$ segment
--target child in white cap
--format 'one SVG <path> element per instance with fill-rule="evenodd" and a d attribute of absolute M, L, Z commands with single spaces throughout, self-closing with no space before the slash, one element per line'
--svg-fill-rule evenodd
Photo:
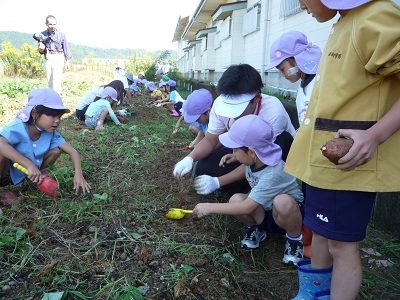
<path fill-rule="evenodd" d="M 199 218 L 212 214 L 219 214 L 232 215 L 247 225 L 247 230 L 245 236 L 241 242 L 241 247 L 245 249 L 254 249 L 259 247 L 260 242 L 266 239 L 267 233 L 286 234 L 287 238 L 283 260 L 285 264 L 295 264 L 303 258 L 303 246 L 301 232 L 303 201 L 303 194 L 299 189 L 295 178 L 283 171 L 282 150 L 278 145 L 272 142 L 274 135 L 272 125 L 259 116 L 253 115 L 248 115 L 237 120 L 232 126 L 230 131 L 219 136 L 219 140 L 225 147 L 233 149 L 233 154 L 228 154 L 221 158 L 220 166 L 225 165 L 226 161 L 234 159 L 246 165 L 245 174 L 251 188 L 250 194 L 236 193 L 230 198 L 228 203 L 198 203 L 192 212 Z"/>
<path fill-rule="evenodd" d="M 179 119 L 175 126 L 175 131 L 179 130 L 180 124 L 183 118 L 186 123 L 192 124 L 189 126 L 189 130 L 196 138 L 186 147 L 182 150 L 187 150 L 192 148 L 202 140 L 206 134 L 208 129 L 209 116 L 211 109 L 213 101 L 213 97 L 210 91 L 206 89 L 202 88 L 194 91 L 189 95 L 187 99 L 183 104 L 181 111 L 182 115 Z"/>
<path fill-rule="evenodd" d="M 321 49 L 312 43 L 309 43 L 306 36 L 302 33 L 298 31 L 289 31 L 280 37 L 271 45 L 270 54 L 270 62 L 266 70 L 276 67 L 281 72 L 284 77 L 292 83 L 296 82 L 301 79 L 300 84 L 297 94 L 296 101 L 299 123 L 300 126 L 303 121 L 305 113 L 307 109 L 314 84 L 314 80 L 318 67 L 321 55 Z"/>
<path fill-rule="evenodd" d="M 290 151 L 285 169 L 289 173 L 307 183 L 307 201 L 304 220 L 304 224 L 313 231 L 311 262 L 311 270 L 316 273 L 333 266 L 330 294 L 324 290 L 329 295 L 314 294 L 315 298 L 326 296 L 331 299 L 350 300 L 357 298 L 361 284 L 363 271 L 359 249 L 360 242 L 365 238 L 368 224 L 371 216 L 377 192 L 400 192 L 400 161 L 399 156 L 400 134 L 400 7 L 392 1 L 384 0 L 377 1 L 359 0 L 300 0 L 300 6 L 307 11 L 321 23 L 340 15 L 339 21 L 333 25 L 321 58 L 308 108 L 302 125 L 297 134 Z M 323 144 L 334 137 L 351 138 L 354 142 L 348 152 L 334 165 L 322 155 L 320 149 Z"/>
<path fill-rule="evenodd" d="M 118 101 L 117 94 L 116 90 L 111 87 L 106 87 L 100 95 L 101 99 L 96 100 L 90 104 L 85 114 L 85 124 L 90 128 L 95 128 L 95 130 L 105 130 L 103 125 L 106 118 L 109 115 L 116 125 L 120 125 L 121 124 L 111 107 L 111 104 Z"/>
<path fill-rule="evenodd" d="M 59 94 L 52 89 L 46 88 L 39 88 L 31 91 L 28 95 L 28 102 L 24 108 L 18 113 L 15 120 L 4 126 L 0 133 L 0 187 L 10 184 L 17 184 L 27 177 L 34 183 L 41 184 L 43 175 L 41 170 L 45 169 L 56 161 L 62 151 L 69 155 L 73 163 L 75 171 L 74 180 L 74 187 L 76 194 L 81 187 L 83 193 L 89 192 L 91 187 L 83 177 L 79 153 L 65 141 L 65 139 L 56 131 L 60 124 L 62 115 L 71 112 L 63 103 Z M 26 175 L 12 166 L 16 162 L 28 170 L 29 175 Z"/>

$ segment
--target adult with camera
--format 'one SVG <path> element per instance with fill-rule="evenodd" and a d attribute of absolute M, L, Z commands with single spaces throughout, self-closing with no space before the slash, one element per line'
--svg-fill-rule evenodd
<path fill-rule="evenodd" d="M 61 92 L 61 81 L 64 64 L 64 57 L 65 59 L 65 69 L 70 70 L 70 53 L 66 37 L 64 33 L 56 29 L 57 21 L 53 15 L 47 15 L 45 23 L 48 29 L 35 36 L 35 37 L 39 42 L 38 49 L 41 54 L 44 54 L 44 66 L 49 88 L 53 89 L 60 94 Z"/>

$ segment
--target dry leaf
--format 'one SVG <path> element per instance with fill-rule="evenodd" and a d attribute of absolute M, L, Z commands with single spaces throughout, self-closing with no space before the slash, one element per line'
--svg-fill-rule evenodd
<path fill-rule="evenodd" d="M 150 254 L 145 247 L 142 247 L 139 252 L 139 254 L 138 254 L 140 258 L 145 262 L 143 263 L 147 263 L 151 258 L 151 255 Z"/>
<path fill-rule="evenodd" d="M 174 288 L 174 298 L 177 298 L 181 296 L 188 295 L 192 292 L 191 291 L 189 287 L 188 288 L 184 282 L 179 282 Z"/>

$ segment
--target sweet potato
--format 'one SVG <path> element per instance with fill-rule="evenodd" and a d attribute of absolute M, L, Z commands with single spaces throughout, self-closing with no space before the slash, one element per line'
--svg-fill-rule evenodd
<path fill-rule="evenodd" d="M 333 139 L 328 141 L 321 147 L 322 153 L 325 157 L 327 157 L 330 161 L 336 165 L 338 165 L 338 163 L 339 159 L 346 155 L 353 144 L 353 140 L 349 138 L 335 138 Z"/>

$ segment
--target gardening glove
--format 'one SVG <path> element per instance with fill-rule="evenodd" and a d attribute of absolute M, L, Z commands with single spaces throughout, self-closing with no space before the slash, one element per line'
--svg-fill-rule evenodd
<path fill-rule="evenodd" d="M 202 175 L 197 177 L 196 177 L 194 181 L 194 188 L 196 189 L 197 193 L 203 195 L 207 195 L 220 188 L 220 185 L 217 177 L 212 177 L 208 175 Z"/>
<path fill-rule="evenodd" d="M 127 110 L 125 109 L 120 110 L 118 111 L 120 116 L 126 116 L 127 114 Z"/>
<path fill-rule="evenodd" d="M 181 177 L 191 171 L 193 163 L 193 159 L 190 157 L 185 157 L 175 165 L 173 172 L 173 175 L 176 177 Z"/>

